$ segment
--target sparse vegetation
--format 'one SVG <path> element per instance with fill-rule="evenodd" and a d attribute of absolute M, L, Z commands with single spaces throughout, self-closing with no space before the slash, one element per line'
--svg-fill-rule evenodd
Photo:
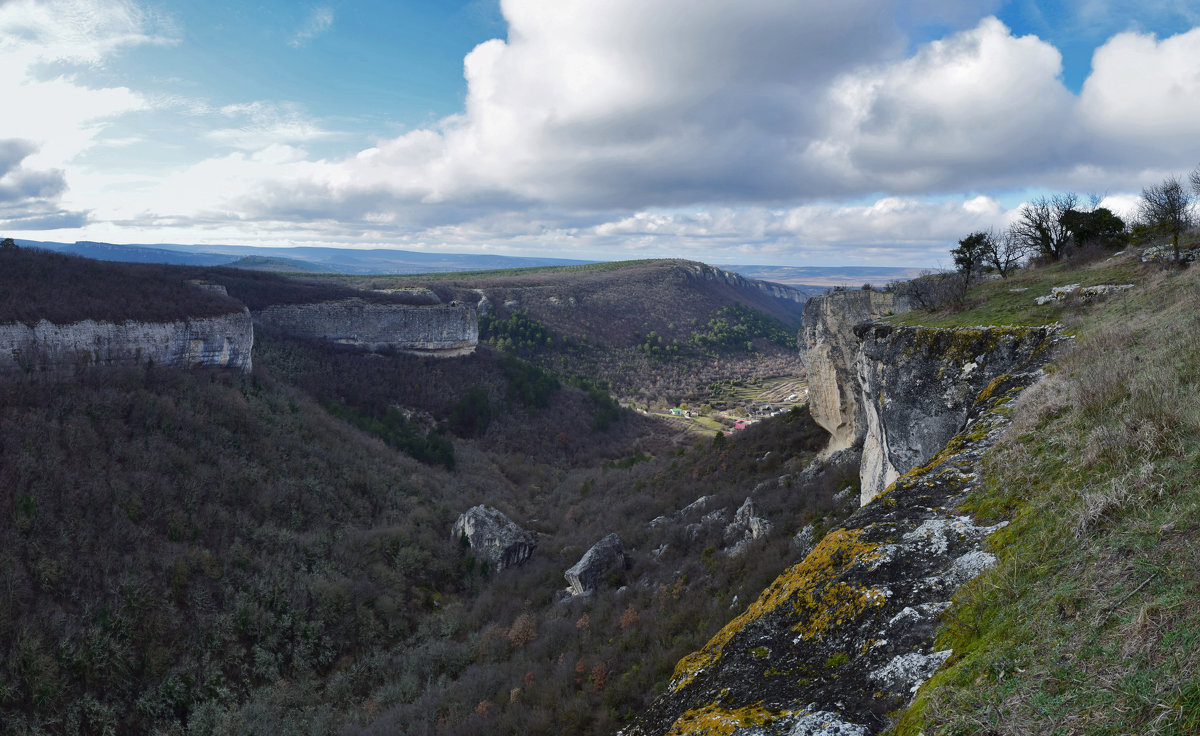
<path fill-rule="evenodd" d="M 1026 271 L 1015 277 L 1031 291 L 1022 293 L 1023 315 L 1005 296 L 1006 290 L 984 283 L 970 295 L 974 306 L 959 317 L 972 323 L 1059 319 L 1077 336 L 1079 346 L 1057 362 L 1056 369 L 1015 403 L 1008 436 L 986 457 L 980 486 L 965 507 L 984 522 L 1013 521 L 990 542 L 1001 563 L 959 593 L 940 630 L 936 649 L 953 649 L 954 655 L 899 721 L 895 733 L 990 733 L 1189 734 L 1200 720 L 1200 704 L 1194 696 L 1200 621 L 1194 602 L 1200 591 L 1189 573 L 1200 507 L 1194 469 L 1200 466 L 1200 402 L 1194 388 L 1200 380 L 1198 275 L 1194 271 L 1164 272 L 1137 266 L 1129 258 L 1068 273 L 1061 266 Z M 1141 285 L 1134 293 L 1089 304 L 1071 303 L 1038 316 L 1029 296 L 1066 277 L 1087 282 L 1135 281 Z"/>

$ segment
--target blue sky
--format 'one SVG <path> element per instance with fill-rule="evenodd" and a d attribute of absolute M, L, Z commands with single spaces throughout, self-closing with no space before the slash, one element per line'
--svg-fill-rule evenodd
<path fill-rule="evenodd" d="M 17 112 L 0 119 L 0 233 L 29 239 L 370 247 L 605 258 L 679 256 L 720 263 L 938 266 L 956 240 L 975 228 L 1004 226 L 1024 199 L 1041 192 L 1067 189 L 1106 196 L 1106 205 L 1128 212 L 1142 186 L 1200 163 L 1200 13 L 1184 0 L 1051 2 L 986 0 L 843 0 L 837 4 L 774 0 L 474 0 L 470 2 L 178 2 L 166 0 L 3 0 L 0 4 L 0 94 Z"/>

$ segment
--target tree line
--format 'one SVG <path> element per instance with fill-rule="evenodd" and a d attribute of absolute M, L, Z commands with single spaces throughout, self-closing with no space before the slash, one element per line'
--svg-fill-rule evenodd
<path fill-rule="evenodd" d="M 1187 255 L 1182 245 L 1182 237 L 1197 224 L 1196 204 L 1200 199 L 1200 170 L 1199 166 L 1186 176 L 1169 175 L 1160 182 L 1143 188 L 1133 220 L 1128 222 L 1100 204 L 1101 197 L 1092 194 L 1086 201 L 1074 192 L 1063 192 L 1037 198 L 1023 205 L 1016 219 L 1005 229 L 990 228 L 971 232 L 950 251 L 955 267 L 954 273 L 934 274 L 907 284 L 892 285 L 924 308 L 931 308 L 947 301 L 961 300 L 972 282 L 987 271 L 1005 278 L 1026 262 L 1051 263 L 1074 257 L 1086 258 L 1131 245 L 1140 245 L 1165 240 L 1170 243 L 1173 263 L 1181 265 Z"/>

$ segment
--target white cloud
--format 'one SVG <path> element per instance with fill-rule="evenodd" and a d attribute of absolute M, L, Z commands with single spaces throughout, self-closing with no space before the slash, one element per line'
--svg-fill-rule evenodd
<path fill-rule="evenodd" d="M 283 143 L 298 143 L 331 137 L 333 133 L 323 129 L 302 113 L 297 106 L 290 104 L 277 104 L 258 101 L 250 103 L 240 103 L 222 107 L 219 112 L 223 117 L 244 123 L 236 127 L 212 129 L 206 132 L 204 137 L 217 144 L 245 150 L 256 150 Z"/>
<path fill-rule="evenodd" d="M 1122 33 L 1112 38 L 1094 53 L 1092 73 L 1083 86 L 1079 106 L 1080 112 L 1094 138 L 1098 152 L 1104 161 L 1118 161 L 1140 166 L 1175 165 L 1191 168 L 1200 158 L 1200 27 L 1160 40 L 1150 34 Z"/>
<path fill-rule="evenodd" d="M 167 42 L 150 31 L 147 17 L 131 2 L 89 2 L 85 0 L 11 0 L 0 4 L 0 66 L 7 70 L 0 78 L 0 96 L 10 113 L 0 118 L 0 138 L 21 138 L 38 142 L 39 150 L 28 163 L 35 166 L 62 166 L 92 143 L 107 120 L 147 106 L 143 98 L 126 87 L 88 88 L 67 71 L 71 66 L 101 66 L 108 56 L 127 45 Z M 59 71 L 47 73 L 48 65 L 57 65 Z"/>
<path fill-rule="evenodd" d="M 579 232 L 578 238 L 613 247 L 625 243 L 637 243 L 640 248 L 653 250 L 706 251 L 706 257 L 716 260 L 721 252 L 737 252 L 740 256 L 791 257 L 800 262 L 861 263 L 936 266 L 945 243 L 955 241 L 970 231 L 1005 226 L 1014 213 L 992 198 L 980 196 L 964 200 L 934 202 L 908 197 L 885 197 L 870 203 L 853 205 L 813 204 L 782 209 L 762 208 L 716 208 L 680 213 L 641 212 Z"/>
<path fill-rule="evenodd" d="M 102 67 L 106 59 L 123 48 L 138 44 L 170 42 L 152 30 L 153 21 L 133 3 L 117 0 L 108 2 L 80 0 L 9 0 L 0 4 L 0 69 L 0 96 L 8 113 L 0 118 L 0 139 L 18 143 L 22 153 L 19 168 L 8 170 L 3 185 L 11 202 L 0 214 L 7 228 L 78 227 L 83 221 L 83 214 L 60 209 L 57 203 L 70 181 L 64 172 L 80 153 L 92 147 L 109 122 L 120 115 L 147 108 L 146 100 L 125 86 L 93 88 L 80 83 L 71 69 Z"/>
<path fill-rule="evenodd" d="M 296 33 L 289 42 L 290 46 L 298 48 L 306 44 L 314 38 L 328 31 L 334 23 L 334 14 L 332 9 L 328 7 L 317 7 L 311 11 L 304 24 Z"/>
<path fill-rule="evenodd" d="M 35 63 L 64 62 L 72 64 L 102 65 L 107 57 L 121 48 L 147 43 L 172 43 L 169 39 L 152 31 L 153 19 L 135 3 L 128 0 L 6 0 L 0 4 L 0 58 L 21 62 L 21 66 L 9 69 L 27 68 Z"/>
<path fill-rule="evenodd" d="M 909 193 L 1022 184 L 1029 173 L 1066 165 L 1073 150 L 1073 97 L 1060 82 L 1061 60 L 1057 50 L 1033 36 L 1015 38 L 1001 22 L 989 17 L 974 28 L 926 45 L 906 59 L 886 0 L 799 6 L 787 0 L 750 0 L 737 4 L 569 0 L 548 7 L 532 0 L 506 0 L 502 7 L 509 24 L 508 40 L 482 43 L 464 59 L 468 92 L 464 112 L 340 161 L 321 162 L 303 182 L 280 182 L 245 205 L 262 217 L 278 208 L 303 213 L 289 198 L 318 200 L 325 214 L 346 201 L 345 216 L 409 222 L 539 205 L 598 210 L 786 201 L 886 192 Z"/>
<path fill-rule="evenodd" d="M 901 192 L 944 191 L 964 187 L 979 189 L 1019 182 L 1031 172 L 1059 167 L 1074 150 L 1073 98 L 1060 82 L 1061 58 L 1057 50 L 1033 36 L 1014 37 L 1000 21 L 988 17 L 974 28 L 926 45 L 909 59 L 845 75 L 833 86 L 830 94 L 831 130 L 812 154 L 851 189 Z"/>
<path fill-rule="evenodd" d="M 553 249 L 565 254 L 688 254 L 729 263 L 722 253 L 796 260 L 906 259 L 927 266 L 967 231 L 1004 223 L 1011 214 L 995 197 L 1032 186 L 1111 192 L 1116 202 L 1171 168 L 1190 168 L 1200 157 L 1200 29 L 1163 39 L 1132 32 L 1116 36 L 1096 52 L 1093 72 L 1079 96 L 1065 89 L 1060 51 L 1038 36 L 1016 36 L 990 13 L 999 0 L 847 0 L 837 3 L 754 0 L 731 3 L 673 0 L 502 0 L 508 36 L 478 45 L 463 61 L 467 90 L 463 112 L 403 135 L 374 141 L 354 155 L 318 159 L 305 147 L 337 135 L 295 103 L 259 101 L 213 107 L 185 97 L 147 99 L 125 86 L 91 90 L 69 75 L 39 78 L 46 62 L 98 65 L 127 45 L 159 41 L 150 21 L 129 2 L 57 4 L 80 12 L 107 12 L 99 22 L 56 29 L 37 2 L 0 2 L 0 53 L 43 46 L 41 67 L 23 66 L 16 80 L 0 77 L 0 95 L 49 111 L 22 127 L 0 121 L 0 138 L 34 142 L 41 148 L 22 159 L 25 172 L 65 170 L 73 208 L 94 210 L 91 217 L 168 240 L 199 232 L 235 240 L 393 243 L 407 247 Z M 147 107 L 188 117 L 206 151 L 163 176 L 95 171 L 68 166 L 78 153 L 98 145 L 111 119 Z M 292 44 L 300 45 L 333 27 L 333 11 L 315 7 Z M 915 47 L 912 35 L 942 27 L 964 29 Z"/>

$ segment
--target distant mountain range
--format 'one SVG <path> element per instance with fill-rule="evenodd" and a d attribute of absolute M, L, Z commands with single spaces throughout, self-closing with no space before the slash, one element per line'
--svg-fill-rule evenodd
<path fill-rule="evenodd" d="M 834 287 L 859 287 L 868 283 L 880 288 L 891 281 L 902 281 L 912 279 L 935 269 L 912 267 L 863 267 L 855 266 L 833 267 L 805 267 L 754 265 L 733 265 L 713 264 L 723 269 L 735 272 L 745 277 L 792 286 L 811 294 L 817 294 Z"/>
<path fill-rule="evenodd" d="M 381 274 L 414 274 L 577 265 L 598 262 L 587 260 L 471 254 L 428 253 L 393 249 L 361 249 L 326 247 L 268 247 L 237 245 L 121 244 L 85 241 L 71 243 L 17 240 L 18 246 L 39 248 L 101 260 L 111 261 L 201 266 L 223 265 L 246 269 L 296 273 Z M 885 267 L 803 267 L 724 264 L 718 266 L 746 277 L 794 286 L 810 293 L 819 293 L 835 286 L 859 286 L 868 282 L 879 286 L 893 280 L 907 280 L 928 269 Z"/>

